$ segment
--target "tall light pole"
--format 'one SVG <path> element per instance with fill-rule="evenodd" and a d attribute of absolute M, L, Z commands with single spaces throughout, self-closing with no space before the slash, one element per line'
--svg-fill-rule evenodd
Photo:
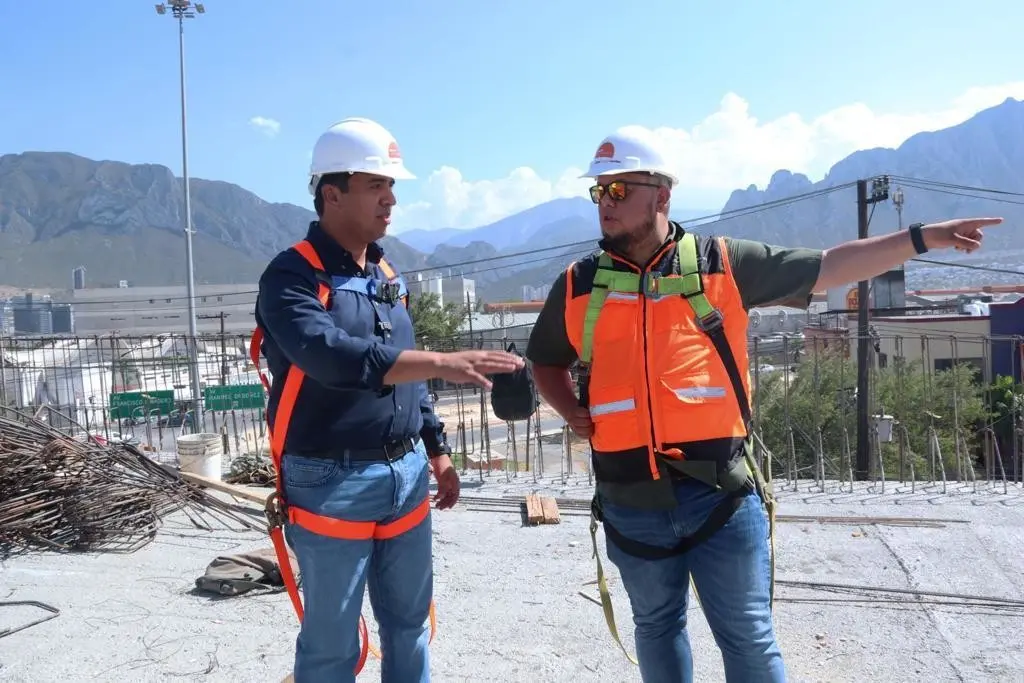
<path fill-rule="evenodd" d="M 201 3 L 194 3 L 187 0 L 171 0 L 167 3 L 155 4 L 157 14 L 164 15 L 168 13 L 177 20 L 179 27 L 179 51 L 182 163 L 185 211 L 186 279 L 188 310 L 188 341 L 191 391 L 192 395 L 194 428 L 198 431 L 205 431 L 205 424 L 198 364 L 197 337 L 198 339 L 194 277 L 194 265 L 192 239 L 193 235 L 188 166 L 186 101 L 184 44 L 184 20 L 193 18 L 198 14 L 205 14 L 205 6 Z"/>

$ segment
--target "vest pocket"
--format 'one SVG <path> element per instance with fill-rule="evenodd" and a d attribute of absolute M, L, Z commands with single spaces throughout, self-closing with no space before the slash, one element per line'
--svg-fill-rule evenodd
<path fill-rule="evenodd" d="M 711 375 L 705 372 L 696 372 L 663 375 L 656 384 L 658 406 L 657 410 L 659 431 L 658 437 L 662 442 L 675 443 L 730 437 L 737 408 L 727 377 Z"/>
<path fill-rule="evenodd" d="M 639 412 L 633 386 L 617 386 L 591 387 L 589 412 L 594 426 L 593 445 L 596 450 L 613 451 L 633 448 L 646 444 L 648 440 L 641 428 Z"/>

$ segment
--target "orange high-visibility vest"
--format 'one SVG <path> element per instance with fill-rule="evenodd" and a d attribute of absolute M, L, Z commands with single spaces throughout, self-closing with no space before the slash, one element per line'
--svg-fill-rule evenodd
<path fill-rule="evenodd" d="M 300 623 L 303 618 L 303 606 L 291 564 L 284 535 L 284 525 L 286 521 L 321 535 L 348 540 L 381 539 L 393 538 L 416 527 L 430 515 L 430 495 L 408 514 L 387 524 L 362 521 L 348 521 L 320 515 L 290 505 L 285 501 L 281 473 L 281 461 L 289 423 L 306 374 L 293 363 L 286 374 L 273 425 L 268 423 L 268 436 L 275 475 L 275 491 L 268 496 L 265 508 L 271 538 L 283 580 Z M 272 385 L 260 366 L 261 345 L 264 337 L 263 330 L 257 325 L 250 340 L 250 356 L 268 394 Z M 313 245 L 306 239 L 292 246 L 317 273 L 325 273 L 322 262 Z M 361 650 L 354 674 L 360 673 L 371 648 L 365 619 L 360 615 L 359 628 Z M 322 306 L 328 310 L 331 288 L 322 278 L 318 278 L 318 298 Z M 382 259 L 378 264 L 389 282 L 395 283 L 397 273 Z M 431 642 L 436 632 L 435 605 L 432 600 L 430 607 Z M 408 305 L 408 297 L 402 296 L 403 305 Z"/>
<path fill-rule="evenodd" d="M 664 478 L 669 466 L 714 485 L 738 463 L 747 466 L 741 455 L 747 442 L 750 416 L 747 334 L 748 319 L 732 271 L 724 241 L 685 234 L 665 245 L 644 271 L 607 251 L 570 266 L 567 272 L 565 322 L 569 339 L 581 360 L 585 406 L 589 408 L 594 427 L 591 442 L 596 479 L 623 483 Z M 714 250 L 715 272 L 702 272 L 702 250 Z M 666 257 L 679 264 L 666 275 L 657 267 Z"/>

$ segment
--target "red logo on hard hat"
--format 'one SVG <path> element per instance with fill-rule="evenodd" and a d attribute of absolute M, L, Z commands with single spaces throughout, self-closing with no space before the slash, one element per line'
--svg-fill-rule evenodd
<path fill-rule="evenodd" d="M 388 152 L 389 158 L 394 159 L 401 159 L 401 156 L 399 148 L 396 142 L 391 142 L 388 148 Z"/>
<path fill-rule="evenodd" d="M 595 154 L 595 159 L 600 159 L 605 158 L 610 159 L 615 157 L 615 150 L 614 145 L 610 142 L 605 142 L 600 145 Z"/>

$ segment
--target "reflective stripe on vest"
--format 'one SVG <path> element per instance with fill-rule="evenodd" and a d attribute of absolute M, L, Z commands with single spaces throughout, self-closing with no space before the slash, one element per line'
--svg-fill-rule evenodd
<path fill-rule="evenodd" d="M 287 504 L 284 498 L 281 465 L 288 428 L 305 376 L 301 369 L 292 363 L 285 378 L 273 425 L 268 424 L 268 436 L 275 476 L 275 491 L 268 496 L 265 511 L 269 524 L 269 532 L 285 586 L 300 622 L 303 618 L 303 607 L 284 537 L 284 522 L 288 522 L 320 535 L 347 540 L 382 540 L 396 537 L 416 527 L 430 515 L 430 495 L 409 513 L 387 524 L 348 521 L 316 514 Z M 304 239 L 293 247 L 317 273 L 318 290 L 317 297 L 323 307 L 328 310 L 332 287 L 319 277 L 325 273 L 321 259 L 310 242 Z M 373 296 L 379 289 L 380 281 L 364 278 L 339 278 L 337 288 Z M 270 391 L 270 382 L 260 366 L 260 351 L 264 335 L 263 330 L 257 325 L 250 340 L 250 356 L 266 390 Z M 361 614 L 359 624 L 361 649 L 355 670 L 356 675 L 363 669 L 369 650 L 379 658 L 379 652 L 370 645 L 365 619 Z M 404 281 L 395 282 L 395 272 L 383 258 L 378 264 L 390 284 L 399 284 L 399 298 L 407 307 L 408 299 Z M 435 603 L 431 601 L 429 615 L 432 641 L 436 631 Z"/>
<path fill-rule="evenodd" d="M 720 472 L 735 455 L 737 443 L 748 438 L 750 414 L 747 360 L 747 318 L 730 267 L 724 243 L 719 242 L 725 272 L 709 275 L 700 273 L 697 236 L 686 232 L 675 245 L 666 245 L 652 263 L 673 257 L 673 248 L 679 265 L 668 275 L 650 271 L 642 273 L 628 263 L 629 271 L 615 269 L 615 261 L 625 264 L 624 260 L 602 251 L 590 293 L 577 297 L 572 293 L 573 264 L 567 272 L 566 326 L 581 361 L 585 380 L 581 391 L 595 426 L 591 441 L 598 471 L 603 467 L 606 480 L 615 480 L 624 467 L 632 473 L 618 479 L 661 478 L 656 453 L 671 465 L 710 484 L 718 485 Z M 638 473 L 641 459 L 647 463 L 646 473 Z"/>

